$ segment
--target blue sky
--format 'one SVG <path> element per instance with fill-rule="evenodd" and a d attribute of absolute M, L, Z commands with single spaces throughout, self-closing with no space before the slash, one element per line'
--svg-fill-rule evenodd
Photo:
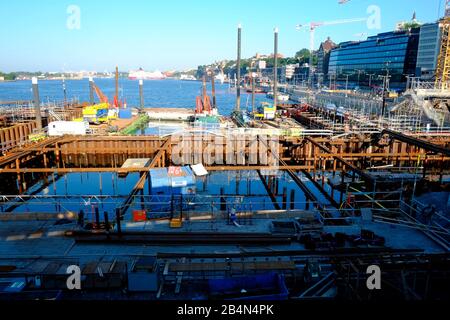
<path fill-rule="evenodd" d="M 314 21 L 327 21 L 352 18 L 368 17 L 367 9 L 371 4 L 380 7 L 381 30 L 368 29 L 365 22 L 320 27 L 316 31 L 316 47 L 328 36 L 336 42 L 359 39 L 364 36 L 392 30 L 398 21 L 410 20 L 413 12 L 417 11 L 417 19 L 422 22 L 434 22 L 443 12 L 444 0 L 351 0 L 345 5 L 338 4 L 338 0 L 281 0 L 277 1 L 257 0 L 129 0 L 125 1 L 49 0 L 17 0 L 13 1 L 0 1 L 0 71 L 13 71 L 112 70 L 117 63 L 122 71 L 142 67 L 148 70 L 185 69 L 223 59 L 234 59 L 236 50 L 236 25 L 241 22 L 243 27 L 243 41 L 242 56 L 248 57 L 257 53 L 270 53 L 273 49 L 273 27 L 279 27 L 279 51 L 285 55 L 292 55 L 301 48 L 309 47 L 309 32 L 295 30 L 296 24 Z M 66 12 L 69 5 L 77 5 L 80 10 L 80 29 L 68 29 L 67 20 L 73 16 Z"/>

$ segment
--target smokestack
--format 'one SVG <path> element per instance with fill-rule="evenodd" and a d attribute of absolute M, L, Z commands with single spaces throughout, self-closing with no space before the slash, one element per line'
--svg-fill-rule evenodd
<path fill-rule="evenodd" d="M 94 85 L 93 78 L 91 77 L 89 77 L 89 89 L 90 99 L 90 103 L 92 106 L 95 102 L 94 101 L 94 90 L 93 83 Z"/>
<path fill-rule="evenodd" d="M 240 23 L 238 26 L 238 31 L 237 50 L 237 75 L 236 94 L 236 111 L 240 111 L 240 85 L 241 77 L 240 73 L 241 65 L 241 31 L 242 27 Z"/>
<path fill-rule="evenodd" d="M 37 77 L 33 77 L 32 80 L 32 87 L 34 98 L 34 102 L 33 100 L 35 110 L 36 126 L 37 129 L 40 130 L 42 129 L 42 122 L 40 108 L 40 99 L 39 94 L 38 81 Z"/>

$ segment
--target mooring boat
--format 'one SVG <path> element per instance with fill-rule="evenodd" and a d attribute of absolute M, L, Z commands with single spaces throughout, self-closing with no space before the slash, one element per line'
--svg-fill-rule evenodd
<path fill-rule="evenodd" d="M 289 101 L 290 97 L 288 94 L 280 93 L 278 93 L 277 96 L 277 100 L 282 102 L 286 102 Z M 274 98 L 274 94 L 273 91 L 271 91 L 266 94 L 266 96 L 267 98 L 272 99 Z"/>

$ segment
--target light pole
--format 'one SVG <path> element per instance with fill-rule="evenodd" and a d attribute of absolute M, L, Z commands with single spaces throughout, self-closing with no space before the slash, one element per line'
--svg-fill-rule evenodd
<path fill-rule="evenodd" d="M 139 81 L 139 89 L 140 105 L 140 112 L 143 112 L 144 107 L 144 103 L 143 88 L 143 81 L 141 78 Z"/>
<path fill-rule="evenodd" d="M 66 89 L 65 78 L 63 74 L 62 84 L 63 88 L 64 102 L 64 107 L 66 107 L 67 101 L 67 94 Z"/>
<path fill-rule="evenodd" d="M 254 62 L 251 62 L 250 67 L 250 77 L 251 81 L 252 99 L 252 113 L 254 116 L 255 112 L 255 107 L 254 109 L 255 103 L 255 80 L 253 76 L 253 66 Z"/>
<path fill-rule="evenodd" d="M 277 107 L 277 97 L 278 93 L 277 90 L 277 86 L 278 78 L 277 80 L 278 75 L 277 71 L 278 65 L 278 29 L 276 26 L 274 29 L 274 68 L 273 72 L 274 80 L 273 90 L 274 96 L 273 94 L 274 104 L 275 111 Z"/>
<path fill-rule="evenodd" d="M 382 108 L 382 112 L 381 116 L 384 117 L 385 110 L 386 104 L 386 92 L 388 91 L 389 85 L 389 77 L 390 79 L 389 70 L 389 64 L 392 62 L 388 61 L 385 63 L 386 67 L 386 73 L 383 84 Z"/>
<path fill-rule="evenodd" d="M 317 78 L 318 82 L 318 89 L 322 88 L 321 87 L 323 75 L 323 73 L 317 73 L 318 79 Z"/>
<path fill-rule="evenodd" d="M 402 74 L 406 77 L 407 81 L 406 84 L 405 91 L 409 89 L 411 86 L 411 81 L 413 77 L 414 79 L 414 74 Z"/>
<path fill-rule="evenodd" d="M 369 88 L 371 88 L 371 84 L 372 76 L 376 75 L 374 74 L 368 74 L 369 76 Z"/>
<path fill-rule="evenodd" d="M 89 77 L 89 90 L 90 104 L 93 105 L 94 105 L 94 82 L 92 77 Z"/>
<path fill-rule="evenodd" d="M 236 100 L 236 110 L 239 111 L 240 109 L 240 78 L 241 58 L 241 31 L 242 27 L 240 23 L 238 26 L 238 30 L 237 49 L 237 66 L 236 64 L 237 72 Z"/>
<path fill-rule="evenodd" d="M 359 69 L 355 69 L 355 70 L 358 74 L 358 88 L 360 85 L 360 75 L 363 74 L 364 74 L 364 70 Z"/>

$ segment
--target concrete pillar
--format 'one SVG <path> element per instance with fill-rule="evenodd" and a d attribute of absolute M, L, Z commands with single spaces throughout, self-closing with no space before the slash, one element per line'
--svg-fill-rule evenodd
<path fill-rule="evenodd" d="M 139 91 L 140 103 L 140 107 L 142 111 L 144 108 L 144 104 L 143 87 L 143 80 L 139 80 Z"/>
<path fill-rule="evenodd" d="M 238 32 L 237 51 L 237 68 L 236 72 L 237 74 L 236 93 L 236 111 L 240 111 L 240 83 L 241 77 L 240 73 L 241 63 L 241 31 L 242 27 L 240 23 L 238 26 Z"/>
<path fill-rule="evenodd" d="M 294 210 L 295 206 L 295 189 L 292 189 L 290 193 L 290 209 L 293 210 Z"/>
<path fill-rule="evenodd" d="M 211 81 L 212 99 L 212 108 L 215 109 L 217 108 L 216 101 L 215 81 L 215 79 L 214 70 L 213 72 L 212 70 L 211 75 Z"/>
<path fill-rule="evenodd" d="M 94 229 L 99 229 L 100 225 L 99 210 L 99 208 L 97 207 L 95 207 L 95 224 Z"/>
<path fill-rule="evenodd" d="M 63 89 L 64 103 L 64 107 L 66 107 L 67 101 L 67 94 L 66 90 L 65 79 L 63 79 L 62 82 Z"/>
<path fill-rule="evenodd" d="M 94 100 L 94 82 L 92 77 L 89 77 L 89 98 L 90 96 L 89 100 L 91 105 L 93 105 L 95 103 Z"/>
<path fill-rule="evenodd" d="M 109 231 L 110 229 L 109 220 L 108 213 L 106 210 L 104 213 L 104 219 L 105 227 L 106 231 Z"/>
<path fill-rule="evenodd" d="M 117 233 L 120 237 L 121 233 L 122 230 L 121 227 L 121 219 L 120 210 L 118 207 L 116 210 L 116 219 Z"/>
<path fill-rule="evenodd" d="M 287 209 L 287 188 L 285 187 L 283 187 L 282 200 L 282 209 L 285 210 Z"/>
<path fill-rule="evenodd" d="M 35 110 L 36 126 L 37 129 L 40 130 L 42 129 L 42 122 L 40 108 L 40 99 L 39 95 L 38 82 L 37 77 L 33 77 L 32 80 L 32 86 L 34 99 L 33 101 Z"/>
<path fill-rule="evenodd" d="M 277 103 L 277 86 L 278 78 L 277 80 L 278 75 L 277 73 L 278 61 L 278 57 L 277 59 L 278 53 L 278 28 L 275 28 L 274 31 L 274 73 L 273 71 L 274 79 L 273 91 L 274 95 L 274 107 L 276 111 Z"/>

